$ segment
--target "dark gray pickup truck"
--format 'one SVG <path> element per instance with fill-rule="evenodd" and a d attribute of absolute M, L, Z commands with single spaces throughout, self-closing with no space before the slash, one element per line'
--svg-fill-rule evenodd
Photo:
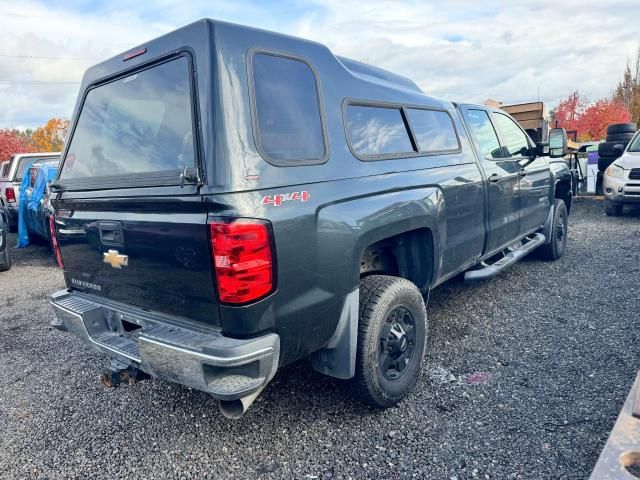
<path fill-rule="evenodd" d="M 467 281 L 488 279 L 535 249 L 544 259 L 557 260 L 564 252 L 571 199 L 570 173 L 561 157 L 566 152 L 566 135 L 561 129 L 550 132 L 550 145 L 534 144 L 511 117 L 499 110 L 438 100 L 424 94 L 410 79 L 332 54 L 323 44 L 212 20 L 201 20 L 90 68 L 84 76 L 57 180 L 53 183 L 52 243 L 69 288 L 51 295 L 57 329 L 69 331 L 114 360 L 101 379 L 109 386 L 151 375 L 210 393 L 220 400 L 224 415 L 240 417 L 282 366 L 308 356 L 316 370 L 339 379 L 356 398 L 380 408 L 394 405 L 412 388 L 421 369 L 428 330 L 425 302 L 431 289 L 464 271 Z"/>

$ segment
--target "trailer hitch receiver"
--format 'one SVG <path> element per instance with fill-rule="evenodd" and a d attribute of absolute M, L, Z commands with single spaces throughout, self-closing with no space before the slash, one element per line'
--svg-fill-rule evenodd
<path fill-rule="evenodd" d="M 115 388 L 122 384 L 128 385 L 131 389 L 134 396 L 138 397 L 139 395 L 138 382 L 151 377 L 149 375 L 130 364 L 116 360 L 112 360 L 110 365 L 100 376 L 100 381 L 106 388 Z"/>

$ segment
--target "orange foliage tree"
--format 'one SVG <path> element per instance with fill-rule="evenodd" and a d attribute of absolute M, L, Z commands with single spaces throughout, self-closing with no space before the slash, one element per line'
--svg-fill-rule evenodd
<path fill-rule="evenodd" d="M 0 162 L 9 160 L 12 155 L 16 153 L 27 153 L 33 151 L 33 147 L 25 136 L 21 135 L 21 133 L 15 130 L 3 129 L 0 132 Z"/>
<path fill-rule="evenodd" d="M 611 124 L 618 123 L 625 123 L 631 121 L 631 115 L 625 105 L 621 101 L 612 99 L 601 99 L 588 106 L 580 117 L 579 128 L 579 138 L 583 138 L 590 140 L 604 139 L 606 136 L 606 127 Z"/>
<path fill-rule="evenodd" d="M 48 120 L 44 126 L 36 129 L 33 133 L 31 141 L 36 150 L 44 152 L 61 151 L 63 147 L 65 139 L 67 135 L 69 127 L 69 119 L 53 118 Z"/>
<path fill-rule="evenodd" d="M 558 127 L 564 128 L 569 131 L 579 130 L 578 126 L 580 118 L 586 107 L 586 99 L 577 91 L 576 91 L 560 102 L 553 111 L 553 115 Z"/>
<path fill-rule="evenodd" d="M 569 131 L 577 131 L 578 140 L 583 141 L 604 139 L 606 135 L 606 127 L 611 124 L 628 122 L 631 118 L 630 112 L 621 100 L 608 98 L 600 99 L 590 104 L 576 91 L 560 102 L 553 112 L 554 119 L 557 126 L 564 128 Z"/>

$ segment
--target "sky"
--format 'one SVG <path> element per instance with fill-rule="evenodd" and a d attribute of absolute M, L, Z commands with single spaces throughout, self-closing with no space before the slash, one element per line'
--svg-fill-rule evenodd
<path fill-rule="evenodd" d="M 634 55 L 640 40 L 640 2 L 636 0 L 541 0 L 531 1 L 509 0 L 450 0 L 446 2 L 403 0 L 287 0 L 278 2 L 270 0 L 206 0 L 180 1 L 160 0 L 128 1 L 70 0 L 66 1 L 0 0 L 0 128 L 32 128 L 41 125 L 50 117 L 71 117 L 83 73 L 89 66 L 193 21 L 206 17 L 248 25 L 319 41 L 331 48 L 334 53 L 388 69 L 411 78 L 429 95 L 455 101 L 480 103 L 490 97 L 510 104 L 541 100 L 550 108 L 577 89 L 591 100 L 609 95 L 622 75 L 626 64 Z"/>

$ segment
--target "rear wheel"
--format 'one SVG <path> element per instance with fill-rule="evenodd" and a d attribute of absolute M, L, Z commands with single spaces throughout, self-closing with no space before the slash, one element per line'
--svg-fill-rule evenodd
<path fill-rule="evenodd" d="M 552 225 L 550 242 L 539 247 L 538 252 L 538 256 L 544 260 L 555 261 L 562 257 L 565 249 L 568 229 L 568 214 L 566 206 L 563 200 L 555 199 L 554 212 Z"/>
<path fill-rule="evenodd" d="M 373 275 L 360 280 L 360 302 L 359 327 L 355 376 L 347 384 L 349 392 L 353 397 L 375 407 L 386 408 L 395 405 L 412 389 L 419 375 L 423 360 L 427 330 L 427 318 L 425 305 L 421 294 L 414 284 L 402 278 L 378 275 Z"/>
<path fill-rule="evenodd" d="M 7 247 L 4 253 L 4 261 L 0 260 L 0 272 L 8 271 L 11 267 L 11 257 L 10 252 L 8 247 Z"/>
<path fill-rule="evenodd" d="M 610 216 L 619 216 L 622 212 L 623 205 L 614 203 L 609 200 L 605 198 L 604 203 L 604 205 L 605 215 Z"/>

